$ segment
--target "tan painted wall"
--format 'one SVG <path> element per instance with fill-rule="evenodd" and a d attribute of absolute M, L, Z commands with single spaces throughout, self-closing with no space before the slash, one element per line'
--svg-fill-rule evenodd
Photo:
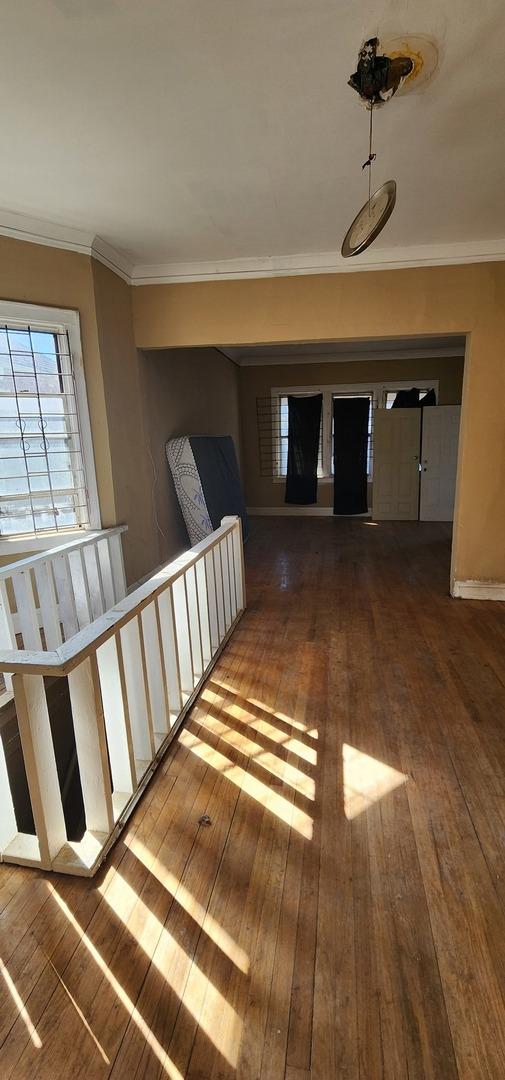
<path fill-rule="evenodd" d="M 159 526 L 157 530 L 158 554 L 157 562 L 162 563 L 188 547 L 188 538 L 171 478 L 165 453 L 165 444 L 168 439 L 180 435 L 232 435 L 240 461 L 238 382 L 236 365 L 214 349 L 198 349 L 143 353 L 141 379 L 147 437 L 154 464 L 156 477 L 154 496 Z"/>
<path fill-rule="evenodd" d="M 128 531 L 123 537 L 123 547 L 127 580 L 130 585 L 142 578 L 160 563 L 152 500 L 152 470 L 146 449 L 146 434 L 142 384 L 143 364 L 142 355 L 134 346 L 131 305 L 131 289 L 124 281 L 96 260 L 92 260 L 92 266 L 99 345 L 101 357 L 113 482 L 116 522 L 128 524 Z"/>
<path fill-rule="evenodd" d="M 465 369 L 453 557 L 453 575 L 456 579 L 505 580 L 505 263 L 485 263 L 463 266 L 251 280 L 135 287 L 132 294 L 136 345 L 154 348 L 182 345 L 333 340 L 452 333 L 469 333 Z"/>
<path fill-rule="evenodd" d="M 398 382 L 408 380 L 414 386 L 417 380 L 439 380 L 439 404 L 457 404 L 462 401 L 463 359 L 452 358 L 438 359 L 420 360 L 380 360 L 372 361 L 259 366 L 241 368 L 239 377 L 243 472 L 247 506 L 253 507 L 284 506 L 284 484 L 260 475 L 258 434 L 256 415 L 256 400 L 270 395 L 272 387 L 313 386 L 362 383 L 364 388 L 373 383 L 388 382 L 393 386 Z M 331 506 L 333 501 L 333 486 L 331 482 L 320 481 L 318 487 L 318 506 Z M 369 489 L 369 506 L 371 506 L 371 483 Z"/>
<path fill-rule="evenodd" d="M 115 509 L 107 421 L 95 308 L 92 272 L 92 260 L 88 256 L 0 236 L 0 299 L 79 310 L 82 344 L 102 521 L 108 524 L 115 523 Z"/>

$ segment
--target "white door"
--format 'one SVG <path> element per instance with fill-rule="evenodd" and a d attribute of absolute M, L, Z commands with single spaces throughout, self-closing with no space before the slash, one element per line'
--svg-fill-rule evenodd
<path fill-rule="evenodd" d="M 419 470 L 421 415 L 421 409 L 376 409 L 374 421 L 373 471 L 373 517 L 378 520 L 417 520 L 419 511 Z"/>
<path fill-rule="evenodd" d="M 420 519 L 428 521 L 453 521 L 461 406 L 457 405 L 427 407 L 423 412 L 421 457 L 422 461 L 421 484 Z"/>

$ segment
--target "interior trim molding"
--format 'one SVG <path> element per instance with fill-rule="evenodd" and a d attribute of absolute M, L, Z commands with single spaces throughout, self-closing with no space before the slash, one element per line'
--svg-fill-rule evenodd
<path fill-rule="evenodd" d="M 281 505 L 283 506 L 259 507 L 246 507 L 249 516 L 301 516 L 340 517 L 340 515 L 334 515 L 332 506 L 325 506 L 311 505 L 307 506 L 301 505 Z M 349 515 L 355 518 L 371 518 L 371 510 L 366 513 L 357 515 Z"/>
<path fill-rule="evenodd" d="M 388 360 L 464 358 L 464 349 L 451 345 L 438 348 L 411 348 L 382 350 L 378 351 L 369 350 L 362 353 L 349 353 L 345 355 L 316 354 L 295 356 L 283 356 L 281 352 L 276 356 L 268 356 L 264 357 L 230 356 L 224 346 L 219 350 L 230 360 L 240 367 L 252 367 L 261 366 L 276 367 L 286 365 L 308 365 L 316 363 L 349 363 Z"/>
<path fill-rule="evenodd" d="M 94 233 L 16 213 L 0 209 L 0 235 L 27 242 L 72 251 L 95 258 L 121 277 L 129 284 L 133 284 L 132 277 L 133 267 L 127 256 L 120 252 L 102 238 Z"/>
<path fill-rule="evenodd" d="M 233 280 L 319 274 L 359 272 L 441 265 L 455 265 L 494 261 L 505 261 L 505 239 L 435 244 L 379 249 L 369 249 L 356 259 L 343 259 L 339 251 L 192 262 L 176 261 L 157 264 L 141 264 L 94 232 L 52 222 L 28 215 L 0 209 L 0 234 L 24 241 L 78 252 L 97 259 L 131 285 L 165 284 L 217 280 Z"/>
<path fill-rule="evenodd" d="M 452 589 L 452 596 L 456 598 L 484 600 L 505 601 L 505 583 L 474 580 L 467 580 L 465 581 L 454 581 Z"/>
<path fill-rule="evenodd" d="M 344 259 L 338 251 L 319 253 L 304 253 L 286 256 L 274 256 L 203 262 L 177 262 L 153 265 L 134 265 L 132 273 L 132 285 L 179 283 L 221 279 L 225 280 L 368 271 L 409 268 L 440 265 L 456 265 L 487 261 L 505 261 L 505 238 L 497 240 L 464 242 L 373 250 L 369 249 L 356 259 Z"/>
<path fill-rule="evenodd" d="M 329 506 L 323 506 L 311 505 L 307 506 L 285 505 L 280 506 L 264 507 L 246 507 L 249 516 L 333 516 L 333 509 Z"/>

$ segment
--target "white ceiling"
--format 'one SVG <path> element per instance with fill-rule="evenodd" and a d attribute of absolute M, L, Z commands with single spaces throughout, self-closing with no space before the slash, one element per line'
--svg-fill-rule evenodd
<path fill-rule="evenodd" d="M 441 62 L 427 85 L 397 98 L 376 114 L 376 185 L 393 176 L 398 182 L 397 207 L 381 238 L 351 268 L 505 256 L 504 154 L 505 80 L 503 61 L 503 0 L 398 0 L 372 0 L 367 4 L 336 0 L 71 0 L 18 0 L 2 7 L 0 208 L 47 222 L 37 226 L 40 235 L 67 237 L 70 247 L 95 234 L 111 245 L 139 280 L 202 277 L 218 272 L 231 275 L 343 268 L 337 255 L 345 229 L 366 197 L 367 114 L 347 84 L 362 39 L 371 34 L 426 34 L 437 41 Z M 38 232 L 32 222 L 3 215 L 4 232 Z M 48 222 L 66 227 L 59 234 Z"/>

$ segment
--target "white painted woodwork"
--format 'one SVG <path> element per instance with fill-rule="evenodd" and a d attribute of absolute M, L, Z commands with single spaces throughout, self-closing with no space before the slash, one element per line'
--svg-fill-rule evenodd
<path fill-rule="evenodd" d="M 0 851 L 5 850 L 17 834 L 17 825 L 7 769 L 3 741 L 0 735 Z"/>
<path fill-rule="evenodd" d="M 46 649 L 56 649 L 62 642 L 62 633 L 51 561 L 45 560 L 36 565 L 34 569 L 36 584 L 40 607 L 42 628 L 44 632 L 45 644 Z"/>
<path fill-rule="evenodd" d="M 213 559 L 215 584 L 216 588 L 216 595 L 218 626 L 219 640 L 222 639 L 226 631 L 225 623 L 223 578 L 222 563 L 219 544 L 212 551 Z"/>
<path fill-rule="evenodd" d="M 376 409 L 374 428 L 373 517 L 377 520 L 417 520 L 419 511 L 419 470 L 421 409 Z"/>
<path fill-rule="evenodd" d="M 427 408 L 423 409 L 422 428 L 420 519 L 427 521 L 453 521 L 454 511 L 461 407 L 457 405 L 448 405 Z"/>
<path fill-rule="evenodd" d="M 166 733 L 169 728 L 169 723 L 162 656 L 161 656 L 155 605 L 154 601 L 143 609 L 140 616 L 140 622 L 143 640 L 145 663 L 152 721 L 154 731 Z M 154 755 L 150 753 L 149 758 Z"/>
<path fill-rule="evenodd" d="M 65 639 L 66 641 L 79 631 L 79 625 L 75 598 L 71 575 L 71 571 L 68 554 L 64 552 L 56 556 L 53 561 L 53 570 L 59 610 Z"/>
<path fill-rule="evenodd" d="M 150 708 L 147 690 L 147 676 L 145 670 L 145 659 L 141 643 L 141 630 L 138 619 L 132 619 L 121 629 L 120 634 L 129 716 L 131 728 L 135 759 L 143 760 L 152 758 L 154 745 L 152 737 Z"/>
<path fill-rule="evenodd" d="M 239 518 L 227 518 L 220 528 L 90 622 L 111 591 L 125 584 L 120 561 L 106 558 L 110 545 L 101 538 L 87 553 L 80 550 L 46 553 L 34 569 L 40 606 L 38 616 L 30 569 L 21 570 L 15 585 L 22 623 L 28 638 L 35 644 L 42 622 L 47 649 L 17 650 L 10 614 L 0 606 L 0 671 L 13 682 L 24 759 L 37 835 L 18 834 L 3 749 L 0 744 L 0 858 L 74 874 L 92 875 L 196 696 L 197 691 L 243 611 L 237 600 L 244 595 L 241 525 Z M 81 842 L 67 841 L 43 676 L 68 677 L 76 750 L 85 810 L 86 830 Z M 75 625 L 86 618 L 88 623 L 68 640 L 61 641 L 72 617 Z M 5 579 L 0 572 L 0 601 L 7 603 Z"/>
<path fill-rule="evenodd" d="M 195 678 L 200 678 L 203 672 L 204 664 L 203 666 L 202 645 L 200 627 L 200 618 L 195 571 L 195 567 L 190 567 L 185 575 L 185 580 L 191 643 L 191 648 L 193 660 L 193 670 Z"/>
<path fill-rule="evenodd" d="M 204 560 L 205 571 L 208 601 L 209 625 L 211 645 L 212 652 L 218 647 L 220 639 L 218 620 L 216 581 L 215 576 L 213 551 L 211 550 L 205 555 Z"/>
<path fill-rule="evenodd" d="M 136 778 L 134 749 L 128 717 L 126 712 L 118 654 L 118 645 L 119 637 L 110 637 L 96 652 L 103 706 L 113 785 L 114 791 L 131 794 L 136 786 Z"/>
<path fill-rule="evenodd" d="M 33 589 L 33 585 L 30 570 L 23 570 L 12 578 L 18 617 L 18 623 L 23 641 L 23 647 L 27 649 L 40 650 L 42 646 L 39 624 Z"/>
<path fill-rule="evenodd" d="M 100 564 L 96 545 L 88 545 L 82 549 L 84 560 L 90 599 L 92 619 L 96 619 L 107 610 L 107 605 L 105 599 L 102 580 Z"/>
<path fill-rule="evenodd" d="M 114 827 L 114 819 L 104 717 L 96 655 L 87 658 L 69 674 L 68 679 L 78 761 L 85 812 L 86 830 L 102 832 L 108 835 Z"/>
<path fill-rule="evenodd" d="M 66 841 L 66 829 L 49 718 L 43 677 L 39 675 L 13 675 L 13 687 L 19 731 L 34 821 L 39 844 L 41 867 L 49 869 L 52 861 Z"/>
<path fill-rule="evenodd" d="M 183 705 L 180 670 L 179 656 L 172 597 L 172 590 L 168 587 L 157 599 L 163 648 L 163 655 L 171 721 L 173 716 L 177 716 L 181 710 Z"/>
<path fill-rule="evenodd" d="M 179 659 L 182 692 L 187 695 L 191 694 L 194 688 L 194 678 L 189 625 L 184 577 L 180 576 L 173 584 L 172 592 L 177 640 L 178 641 Z"/>

